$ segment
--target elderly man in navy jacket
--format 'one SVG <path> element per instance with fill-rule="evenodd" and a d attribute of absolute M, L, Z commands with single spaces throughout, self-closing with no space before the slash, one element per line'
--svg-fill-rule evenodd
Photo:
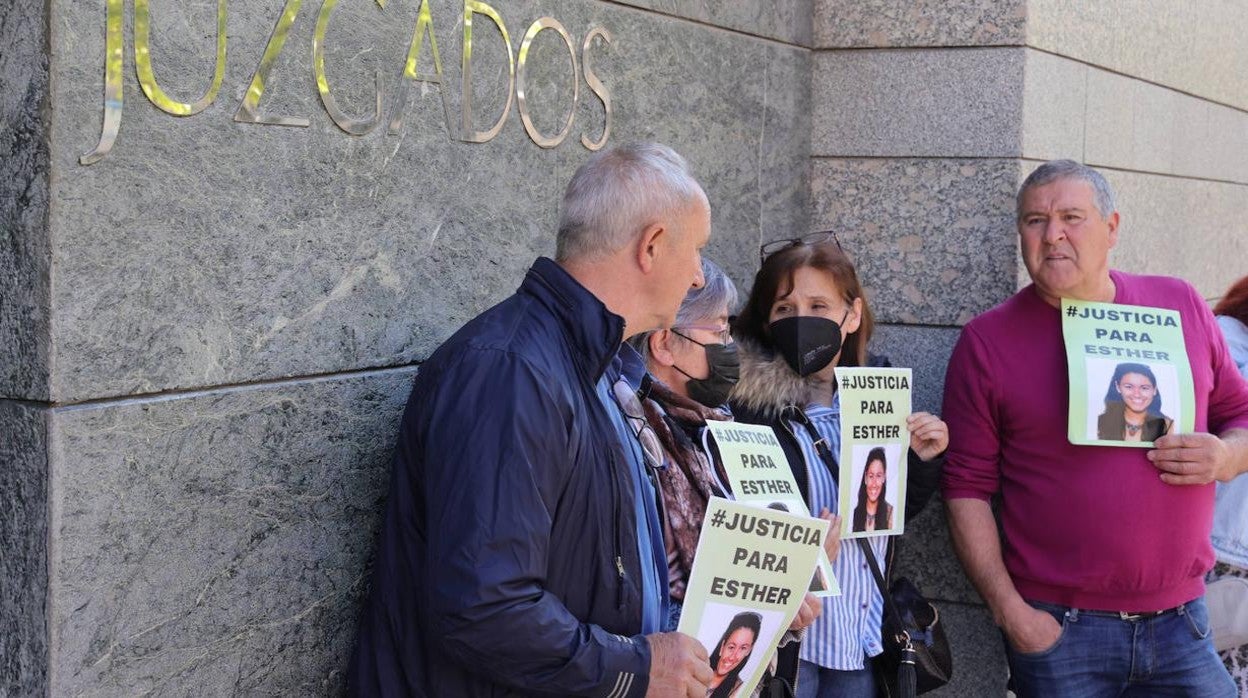
<path fill-rule="evenodd" d="M 664 548 L 635 397 L 642 365 L 623 340 L 635 334 L 669 326 L 686 291 L 702 284 L 700 254 L 711 233 L 708 200 L 681 157 L 664 145 L 640 144 L 599 152 L 577 170 L 565 193 L 555 260 L 537 259 L 516 294 L 466 324 L 420 367 L 402 422 L 372 585 L 348 679 L 352 694 L 452 698 L 532 695 L 637 698 L 644 696 L 704 696 L 710 672 L 705 649 L 688 635 L 661 632 L 667 602 Z"/>

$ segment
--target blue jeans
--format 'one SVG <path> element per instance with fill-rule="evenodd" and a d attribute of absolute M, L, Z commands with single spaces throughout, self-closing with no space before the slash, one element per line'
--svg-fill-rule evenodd
<path fill-rule="evenodd" d="M 847 671 L 826 668 L 801 659 L 799 666 L 796 696 L 800 698 L 874 698 L 876 690 L 875 682 L 871 666 L 871 660 L 867 657 L 865 668 L 861 670 Z"/>
<path fill-rule="evenodd" d="M 1193 698 L 1236 698 L 1235 686 L 1213 648 L 1206 605 L 1202 597 L 1156 617 L 1133 619 L 1036 602 L 1028 602 L 1034 607 L 1051 614 L 1062 626 L 1061 635 L 1052 647 L 1037 653 L 1018 653 L 1006 643 L 1011 686 L 1019 698 L 1062 696 L 1066 698 L 1117 696 L 1189 696 Z"/>

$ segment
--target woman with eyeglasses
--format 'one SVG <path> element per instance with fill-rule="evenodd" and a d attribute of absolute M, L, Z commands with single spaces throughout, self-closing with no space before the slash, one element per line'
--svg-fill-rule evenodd
<path fill-rule="evenodd" d="M 888 361 L 867 355 L 874 321 L 855 270 L 831 233 L 768 244 L 760 251 L 764 258 L 743 311 L 732 330 L 741 349 L 742 375 L 730 398 L 738 421 L 772 424 L 794 470 L 795 478 L 812 512 L 836 513 L 838 498 L 834 456 L 840 449 L 839 401 L 834 374 L 838 366 L 885 366 Z M 880 631 L 884 602 L 859 546 L 843 546 L 833 565 L 844 594 L 822 600 L 823 610 L 799 646 L 798 698 L 838 696 L 875 696 L 877 684 L 869 661 L 883 650 Z M 939 459 L 949 441 L 947 427 L 938 417 L 922 412 L 910 415 L 907 421 L 911 436 L 906 514 L 909 518 L 924 505 L 939 481 Z M 889 537 L 865 538 L 885 572 L 892 551 Z M 829 449 L 816 447 L 819 440 Z"/>
<path fill-rule="evenodd" d="M 652 380 L 641 391 L 646 395 L 643 406 L 649 425 L 662 449 L 665 465 L 658 473 L 668 565 L 671 615 L 666 630 L 676 629 L 709 498 L 713 496 L 732 497 L 726 473 L 707 435 L 706 421 L 732 419 L 726 407 L 728 396 L 739 377 L 739 357 L 729 329 L 729 315 L 739 299 L 735 285 L 720 268 L 704 256 L 702 263 L 704 285 L 688 292 L 679 309 L 673 327 L 636 336 L 629 341 L 645 359 Z M 819 612 L 820 602 L 809 594 L 790 628 L 797 632 L 809 625 Z M 832 536 L 826 546 L 834 556 L 840 537 Z"/>
<path fill-rule="evenodd" d="M 670 627 L 675 628 L 693 560 L 701 525 L 710 496 L 726 497 L 729 490 L 722 465 L 714 463 L 705 440 L 705 421 L 731 419 L 725 408 L 729 391 L 739 378 L 738 350 L 727 331 L 729 310 L 737 301 L 737 291 L 730 278 L 705 256 L 701 262 L 705 284 L 688 292 L 677 313 L 673 327 L 639 335 L 629 340 L 645 360 L 652 379 L 644 405 L 649 421 L 665 454 L 666 467 L 659 471 L 659 479 L 669 571 L 669 592 L 673 601 Z"/>

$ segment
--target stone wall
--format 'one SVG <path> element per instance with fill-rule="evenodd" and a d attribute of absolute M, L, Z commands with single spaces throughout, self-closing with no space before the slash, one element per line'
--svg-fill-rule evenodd
<path fill-rule="evenodd" d="M 473 13 L 471 130 L 486 130 L 511 102 L 499 135 L 482 144 L 462 141 L 463 1 L 429 0 L 443 81 L 409 84 L 405 107 L 397 106 L 401 72 L 418 23 L 419 0 L 344 0 L 335 6 L 323 46 L 324 83 L 346 117 L 364 123 L 372 113 L 380 73 L 381 126 L 363 136 L 345 134 L 324 108 L 312 67 L 320 3 L 279 0 L 227 3 L 227 55 L 220 93 L 201 113 L 178 118 L 153 106 L 136 79 L 133 11 L 125 10 L 121 125 L 113 152 L 89 167 L 78 162 L 101 138 L 106 0 L 13 0 L 0 8 L 0 451 L 0 536 L 4 587 L 0 587 L 0 695 L 339 693 L 385 486 L 395 425 L 418 365 L 454 328 L 512 291 L 535 256 L 551 253 L 561 188 L 609 123 L 590 70 L 610 92 L 610 144 L 641 139 L 669 142 L 689 158 L 712 200 L 714 236 L 708 251 L 745 289 L 754 272 L 760 241 L 833 227 L 860 269 L 881 325 L 874 348 L 916 371 L 916 407 L 938 410 L 947 358 L 961 325 L 1023 285 L 1012 212 L 1015 187 L 1041 160 L 1071 156 L 1103 169 L 1119 191 L 1124 235 L 1114 263 L 1123 269 L 1183 275 L 1211 298 L 1244 271 L 1248 240 L 1234 228 L 1248 185 L 1245 11 L 1231 5 L 1088 4 L 1063 0 L 720 0 L 492 0 L 516 54 L 533 20 L 553 16 L 567 31 L 577 70 L 556 31 L 538 33 L 527 53 L 526 107 L 538 134 L 554 135 L 574 115 L 564 142 L 539 148 L 522 123 L 501 34 L 486 14 Z M 957 679 L 942 695 L 1002 695 L 1006 676 L 998 634 L 949 549 L 941 503 L 935 502 L 903 540 L 902 570 L 940 601 L 956 654 Z M 207 90 L 214 68 L 216 2 L 153 2 L 150 55 L 157 84 L 175 101 L 192 101 Z M 284 49 L 274 57 L 257 112 L 307 120 L 303 129 L 235 121 L 280 15 L 295 10 Z M 428 78 L 435 61 L 426 35 L 416 71 Z M 610 34 L 582 46 L 594 27 Z"/>
<path fill-rule="evenodd" d="M 0 215 L 6 236 L 0 250 L 0 432 L 0 503 L 18 516 L 0 518 L 5 584 L 0 597 L 0 695 L 331 695 L 340 691 L 382 503 L 397 420 L 420 361 L 464 321 L 512 292 L 535 256 L 551 253 L 562 188 L 607 124 L 604 107 L 587 82 L 585 54 L 610 96 L 610 144 L 643 139 L 671 143 L 689 159 L 714 205 L 710 252 L 741 282 L 751 273 L 760 239 L 808 226 L 810 9 L 805 0 L 780 3 L 765 13 L 748 0 L 719 3 L 714 13 L 691 3 L 492 0 L 517 55 L 527 27 L 543 15 L 557 19 L 568 31 L 579 73 L 574 122 L 562 145 L 542 149 L 527 135 L 514 100 L 499 135 L 485 144 L 462 142 L 459 124 L 464 2 L 435 0 L 429 4 L 444 82 L 412 85 L 397 133 L 387 134 L 401 71 L 417 24 L 419 0 L 343 0 L 333 11 L 324 46 L 325 76 L 335 102 L 353 119 L 372 114 L 376 73 L 381 72 L 384 124 L 366 136 L 347 135 L 326 114 L 313 75 L 313 39 L 321 3 L 302 3 L 269 76 L 258 112 L 308 119 L 306 129 L 234 121 L 285 1 L 228 2 L 226 67 L 219 95 L 202 113 L 177 118 L 154 107 L 136 80 L 131 10 L 126 10 L 122 122 L 112 153 L 88 167 L 78 161 L 100 138 L 105 54 L 105 0 L 22 0 L 1 10 Z M 158 85 L 175 100 L 190 102 L 207 90 L 214 72 L 216 2 L 152 2 L 150 58 Z M 527 52 L 526 106 L 539 133 L 557 134 L 573 104 L 573 72 L 568 50 L 554 31 L 542 31 Z M 508 101 L 508 63 L 501 34 L 487 15 L 473 14 L 472 101 L 474 130 L 488 130 Z M 424 39 L 418 72 L 434 72 L 429 38 Z M 582 51 L 582 41 L 597 26 L 611 35 Z"/>
<path fill-rule="evenodd" d="M 0 299 L 0 398 L 47 400 L 50 365 L 49 308 L 50 243 L 46 235 L 49 200 L 49 167 L 48 24 L 42 0 L 14 0 L 0 11 L 0 44 L 6 47 L 0 55 L 0 167 Z"/>
<path fill-rule="evenodd" d="M 1025 159 L 1071 157 L 1103 170 L 1118 193 L 1122 217 L 1121 240 L 1112 261 L 1130 271 L 1176 275 L 1191 281 L 1207 298 L 1216 298 L 1234 281 L 1248 272 L 1248 241 L 1233 214 L 1248 203 L 1248 64 L 1248 47 L 1239 38 L 1248 27 L 1248 10 L 1234 4 L 1157 5 L 1137 0 L 1111 4 L 1089 4 L 1059 0 L 1031 0 L 1028 5 L 1027 102 L 1035 106 L 1024 113 Z"/>
<path fill-rule="evenodd" d="M 1248 54 L 1239 36 L 1248 21 L 1248 12 L 1224 3 L 1184 7 L 1143 2 L 1089 3 L 1049 0 L 928 2 L 816 0 L 814 29 L 812 208 L 815 226 L 838 229 L 865 282 L 882 326 L 874 349 L 916 369 L 917 408 L 939 409 L 945 366 L 960 326 L 1029 282 L 1018 255 L 1013 217 L 1014 193 L 1023 178 L 1044 160 L 1067 157 L 1101 168 L 1118 192 L 1122 238 L 1110 262 L 1127 271 L 1180 275 L 1212 299 L 1247 270 L 1248 241 L 1231 216 L 1244 202 Z M 909 529 L 901 547 L 901 571 L 941 602 L 955 654 L 955 681 L 939 695 L 1002 695 L 1006 674 L 999 634 L 951 551 L 941 503 L 937 502 Z"/>

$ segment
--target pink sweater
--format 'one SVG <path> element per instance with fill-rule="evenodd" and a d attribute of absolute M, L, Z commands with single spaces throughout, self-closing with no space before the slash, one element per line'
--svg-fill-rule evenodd
<path fill-rule="evenodd" d="M 948 368 L 942 412 L 951 433 L 942 483 L 944 498 L 989 498 L 1000 492 L 1005 564 L 1018 591 L 1027 599 L 1088 609 L 1134 611 L 1163 610 L 1203 595 L 1203 576 L 1215 562 L 1210 540 L 1215 486 L 1173 486 L 1163 483 L 1142 449 L 1071 445 L 1067 439 L 1068 377 L 1059 313 L 1028 286 L 995 308 L 974 319 L 963 329 Z M 1180 312 L 1196 395 L 1196 430 L 1218 433 L 1233 427 L 1248 428 L 1248 386 L 1239 376 L 1208 306 L 1187 283 L 1173 278 L 1137 276 L 1113 271 L 1117 303 L 1175 309 Z"/>

